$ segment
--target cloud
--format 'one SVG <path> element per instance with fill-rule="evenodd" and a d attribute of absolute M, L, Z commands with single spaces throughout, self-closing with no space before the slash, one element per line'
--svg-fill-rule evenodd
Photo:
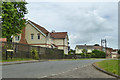
<path fill-rule="evenodd" d="M 117 48 L 117 37 L 116 39 L 118 32 L 117 34 L 118 25 L 117 27 L 118 22 L 117 15 L 117 3 L 108 3 L 110 2 L 102 3 L 83 3 L 79 2 L 77 3 L 75 2 L 71 3 L 67 2 L 59 3 L 61 2 L 56 3 L 48 2 L 49 3 L 39 2 L 37 3 L 33 2 L 35 3 L 30 3 L 27 5 L 29 12 L 29 14 L 25 16 L 31 19 L 37 23 L 43 26 L 50 31 L 54 30 L 59 31 L 67 31 L 69 34 L 70 44 L 71 48 L 74 48 L 76 44 L 91 44 L 100 43 L 100 40 L 103 38 L 107 38 L 109 44 L 108 46 L 112 47 Z M 111 36 L 111 38 L 109 37 L 105 37 L 107 36 Z"/>

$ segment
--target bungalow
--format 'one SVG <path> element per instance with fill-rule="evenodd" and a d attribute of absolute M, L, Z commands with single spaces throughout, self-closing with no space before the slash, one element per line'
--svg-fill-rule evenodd
<path fill-rule="evenodd" d="M 102 50 L 102 47 L 100 46 L 88 45 L 84 44 L 86 45 L 76 45 L 75 50 L 76 55 L 77 54 L 81 54 L 83 49 L 86 49 L 87 51 L 87 53 L 91 53 L 94 49 L 101 50 Z"/>
<path fill-rule="evenodd" d="M 28 20 L 26 24 L 26 28 L 25 26 L 24 29 L 23 28 L 22 33 L 16 36 L 14 36 L 12 41 L 15 42 L 19 43 L 28 44 L 34 46 L 38 46 L 51 48 L 55 48 L 64 50 L 64 53 L 67 54 L 68 54 L 68 46 L 69 48 L 68 40 L 69 40 L 67 32 L 56 32 L 54 31 L 50 32 L 48 31 L 43 27 L 29 20 Z"/>
<path fill-rule="evenodd" d="M 89 45 L 85 45 L 87 44 L 83 45 L 76 45 L 75 50 L 76 55 L 77 54 L 81 54 L 83 49 L 86 49 L 87 51 L 87 53 L 91 53 L 92 51 L 96 49 L 101 51 L 105 51 L 104 48 L 105 50 L 105 48 L 101 46 Z M 119 57 L 118 52 L 117 54 L 118 49 L 115 49 L 107 47 L 106 48 L 106 58 L 115 58 Z"/>

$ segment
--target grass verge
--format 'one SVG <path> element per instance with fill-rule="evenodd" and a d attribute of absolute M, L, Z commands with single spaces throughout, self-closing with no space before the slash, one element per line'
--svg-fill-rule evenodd
<path fill-rule="evenodd" d="M 46 59 L 42 59 L 42 60 L 53 61 L 65 61 L 78 60 L 90 60 L 101 59 L 105 59 L 103 58 L 83 58 L 81 59 L 48 59 L 50 60 Z M 0 60 L 0 62 L 7 62 L 20 61 L 33 60 L 35 59 L 23 58 L 16 58 L 10 59 L 10 58 L 7 60 Z"/>
<path fill-rule="evenodd" d="M 51 59 L 47 61 L 65 61 L 78 60 L 89 60 L 102 59 L 106 59 L 104 58 L 83 58 L 79 59 Z"/>
<path fill-rule="evenodd" d="M 96 62 L 95 64 L 102 69 L 108 72 L 119 75 L 120 77 L 120 60 L 102 60 L 104 61 Z"/>

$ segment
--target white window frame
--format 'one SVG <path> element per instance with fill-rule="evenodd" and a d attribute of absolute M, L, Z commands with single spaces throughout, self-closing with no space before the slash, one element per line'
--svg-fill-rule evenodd
<path fill-rule="evenodd" d="M 31 40 L 35 39 L 34 38 L 34 34 L 31 34 Z"/>
<path fill-rule="evenodd" d="M 15 36 L 15 41 L 19 41 L 20 40 L 20 36 Z"/>
<path fill-rule="evenodd" d="M 38 41 L 41 37 L 40 36 L 40 34 L 37 34 Z"/>

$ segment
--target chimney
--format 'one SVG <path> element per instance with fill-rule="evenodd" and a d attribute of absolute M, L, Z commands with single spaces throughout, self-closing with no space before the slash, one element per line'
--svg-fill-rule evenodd
<path fill-rule="evenodd" d="M 52 33 L 55 33 L 55 30 L 52 30 Z"/>

